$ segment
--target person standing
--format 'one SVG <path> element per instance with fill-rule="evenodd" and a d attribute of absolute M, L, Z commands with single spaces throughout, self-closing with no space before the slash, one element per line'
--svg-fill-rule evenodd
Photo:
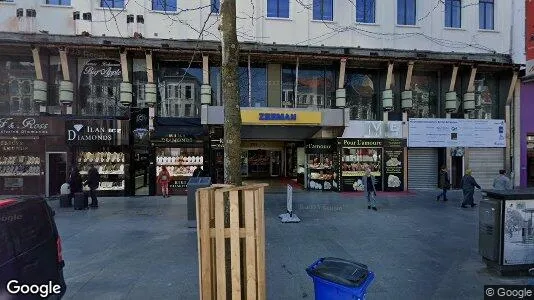
<path fill-rule="evenodd" d="M 438 187 L 443 190 L 442 191 L 436 198 L 438 202 L 442 196 L 443 197 L 443 201 L 448 201 L 447 196 L 447 190 L 450 189 L 450 179 L 446 166 L 442 166 L 439 176 L 439 182 Z"/>
<path fill-rule="evenodd" d="M 461 206 L 463 208 L 467 208 L 467 205 L 471 205 L 469 206 L 474 207 L 477 205 L 474 202 L 474 193 L 475 187 L 479 189 L 481 189 L 481 188 L 474 178 L 472 176 L 472 171 L 468 168 L 465 173 L 466 173 L 463 177 L 461 183 L 464 199 Z"/>
<path fill-rule="evenodd" d="M 157 182 L 158 183 L 160 184 L 163 197 L 169 197 L 169 194 L 168 187 L 170 179 L 170 175 L 166 167 L 167 166 L 163 166 L 161 171 L 160 171 L 158 175 Z"/>
<path fill-rule="evenodd" d="M 494 180 L 493 184 L 493 188 L 496 190 L 512 190 L 512 186 L 511 181 L 505 174 L 505 170 L 500 170 L 499 173 L 500 175 L 496 178 Z"/>
<path fill-rule="evenodd" d="M 71 202 L 74 197 L 76 193 L 78 193 L 82 192 L 83 188 L 83 184 L 81 176 L 79 171 L 76 165 L 71 166 L 71 172 L 70 172 L 68 181 L 70 188 L 69 203 L 73 203 Z"/>
<path fill-rule="evenodd" d="M 91 202 L 90 206 L 93 208 L 98 208 L 98 200 L 96 195 L 96 191 L 99 186 L 100 180 L 100 175 L 98 171 L 95 167 L 95 166 L 91 164 L 89 169 L 88 172 L 88 178 L 86 182 L 90 190 L 89 194 L 91 198 Z"/>
<path fill-rule="evenodd" d="M 368 167 L 365 172 L 365 176 L 362 178 L 362 182 L 364 187 L 364 191 L 366 195 L 368 204 L 368 209 L 372 209 L 376 211 L 377 211 L 376 204 L 376 193 L 375 182 L 375 178 L 371 173 L 371 171 Z"/>

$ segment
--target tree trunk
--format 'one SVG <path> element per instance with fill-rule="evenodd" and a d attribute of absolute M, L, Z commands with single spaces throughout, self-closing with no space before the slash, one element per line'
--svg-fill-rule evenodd
<path fill-rule="evenodd" d="M 239 47 L 236 30 L 236 0 L 223 0 L 221 4 L 221 16 L 222 54 L 222 95 L 224 103 L 224 177 L 225 183 L 237 186 L 242 185 L 241 170 L 241 121 L 238 82 Z"/>

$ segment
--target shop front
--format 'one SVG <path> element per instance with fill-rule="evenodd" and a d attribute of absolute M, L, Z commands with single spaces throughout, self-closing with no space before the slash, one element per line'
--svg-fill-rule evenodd
<path fill-rule="evenodd" d="M 337 140 L 340 156 L 340 172 L 339 185 L 344 192 L 364 191 L 363 181 L 367 168 L 375 178 L 376 182 L 375 187 L 378 191 L 404 191 L 404 172 L 405 168 L 404 155 L 405 140 L 401 139 L 361 139 L 341 138 Z"/>
<path fill-rule="evenodd" d="M 310 190 L 335 191 L 339 191 L 338 178 L 339 162 L 338 158 L 339 158 L 335 139 L 314 139 L 312 140 L 307 140 L 305 145 L 306 161 L 306 188 Z"/>
<path fill-rule="evenodd" d="M 57 118 L 36 116 L 18 117 L 0 117 L 0 195 L 55 195 L 59 193 L 60 187 L 66 180 L 67 160 L 63 134 L 64 128 L 64 121 Z"/>
<path fill-rule="evenodd" d="M 403 137 L 403 126 L 401 121 L 390 121 L 386 123 L 379 121 L 350 121 L 344 132 L 342 137 L 337 140 L 340 170 L 339 186 L 341 191 L 363 191 L 364 189 L 362 178 L 365 174 L 366 170 L 370 168 L 371 174 L 375 177 L 376 183 L 375 187 L 379 191 L 397 192 L 405 190 L 405 174 L 407 170 L 405 149 L 406 147 L 406 141 Z"/>
<path fill-rule="evenodd" d="M 123 196 L 128 194 L 128 188 L 130 184 L 131 177 L 129 171 L 131 163 L 129 142 L 130 132 L 129 120 L 107 119 L 67 119 L 65 122 L 65 139 L 68 146 L 71 160 L 71 165 L 76 165 L 80 171 L 84 182 L 87 178 L 88 171 L 92 165 L 100 172 L 100 184 L 98 190 L 100 195 L 105 196 Z M 83 188 L 88 190 L 87 186 Z"/>
<path fill-rule="evenodd" d="M 408 185 L 410 189 L 430 189 L 437 188 L 440 165 L 444 165 L 445 160 L 439 161 L 439 152 L 444 153 L 446 148 L 451 148 L 450 166 L 446 166 L 450 169 L 452 188 L 460 188 L 459 183 L 466 169 L 471 169 L 478 183 L 485 188 L 492 188 L 493 180 L 501 169 L 504 169 L 504 150 L 506 146 L 505 133 L 505 120 L 491 119 L 435 119 L 413 118 L 409 120 L 408 143 L 409 148 L 408 153 Z"/>
<path fill-rule="evenodd" d="M 133 110 L 131 116 L 131 127 L 132 129 L 130 138 L 131 154 L 131 158 L 132 164 L 130 168 L 130 176 L 132 179 L 129 186 L 130 195 L 145 196 L 150 195 L 150 165 L 151 151 L 149 133 L 149 119 L 148 108 Z"/>
<path fill-rule="evenodd" d="M 156 123 L 155 131 L 151 136 L 150 141 L 154 154 L 156 168 L 151 177 L 150 183 L 156 195 L 161 195 L 161 189 L 157 182 L 157 175 L 165 168 L 170 173 L 171 179 L 169 186 L 169 195 L 185 195 L 188 181 L 196 169 L 200 168 L 204 171 L 209 172 L 209 166 L 205 155 L 208 151 L 209 145 L 205 139 L 206 133 L 203 127 L 198 124 L 193 120 L 183 120 L 171 118 L 167 119 L 159 118 Z"/>

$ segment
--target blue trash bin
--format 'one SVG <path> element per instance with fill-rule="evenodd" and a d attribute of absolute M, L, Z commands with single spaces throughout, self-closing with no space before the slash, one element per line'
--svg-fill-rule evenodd
<path fill-rule="evenodd" d="M 366 265 L 338 258 L 326 257 L 318 260 L 305 270 L 313 280 L 316 300 L 364 300 L 367 290 L 374 278 L 374 273 L 370 272 Z"/>

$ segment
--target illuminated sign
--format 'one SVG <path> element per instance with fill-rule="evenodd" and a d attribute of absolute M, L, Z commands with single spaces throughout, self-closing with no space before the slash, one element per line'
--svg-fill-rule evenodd
<path fill-rule="evenodd" d="M 266 110 L 244 109 L 241 112 L 242 124 L 247 125 L 320 125 L 322 121 L 322 117 L 321 112 L 313 111 L 300 111 L 279 109 L 277 110 Z"/>

